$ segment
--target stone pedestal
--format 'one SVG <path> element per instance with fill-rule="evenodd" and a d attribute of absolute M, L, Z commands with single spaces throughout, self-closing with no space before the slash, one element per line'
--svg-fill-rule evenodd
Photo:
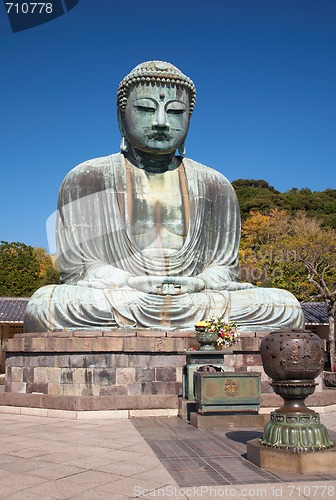
<path fill-rule="evenodd" d="M 195 332 L 168 332 L 134 329 L 125 331 L 117 329 L 112 331 L 101 331 L 91 332 L 79 331 L 67 332 L 18 334 L 3 343 L 6 354 L 6 393 L 0 393 L 0 405 L 71 410 L 174 409 L 178 409 L 178 397 L 182 395 L 182 374 L 189 355 L 191 365 L 198 358 L 198 354 L 184 352 L 191 347 L 198 348 Z M 260 341 L 265 334 L 251 332 L 241 334 L 241 342 L 232 349 L 233 353 L 225 357 L 225 370 L 232 372 L 260 372 L 262 393 L 272 392 L 267 375 L 263 371 L 259 351 Z M 215 351 L 212 360 L 218 356 L 217 363 L 226 351 Z M 192 377 L 193 368 L 189 368 L 189 381 Z M 199 364 L 203 364 L 203 358 Z"/>
<path fill-rule="evenodd" d="M 182 371 L 186 361 L 184 350 L 188 348 L 195 336 L 195 332 L 164 332 L 134 330 L 130 331 L 108 331 L 87 332 L 81 331 L 18 335 L 6 343 L 6 384 L 5 393 L 0 396 L 0 403 L 4 405 L 27 406 L 71 410 L 168 409 L 178 409 L 178 398 L 182 393 Z"/>
<path fill-rule="evenodd" d="M 238 414 L 240 413 L 223 415 L 203 415 L 196 412 L 190 412 L 190 424 L 198 429 L 215 429 L 213 428 L 235 429 L 263 427 L 268 419 L 268 415 L 256 414 Z"/>
<path fill-rule="evenodd" d="M 302 474 L 307 473 L 315 473 L 326 474 L 335 472 L 336 464 L 336 447 L 320 451 L 314 451 L 302 453 L 296 453 L 292 450 L 270 448 L 262 445 L 259 439 L 255 439 L 247 442 L 247 459 L 262 469 Z"/>

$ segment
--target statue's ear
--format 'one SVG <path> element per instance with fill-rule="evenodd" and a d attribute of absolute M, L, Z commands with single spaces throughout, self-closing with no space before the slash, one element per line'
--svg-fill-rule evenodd
<path fill-rule="evenodd" d="M 121 108 L 118 108 L 117 117 L 119 129 L 122 136 L 126 135 L 125 134 L 124 132 L 123 121 L 122 114 L 123 114 L 120 109 Z"/>
<path fill-rule="evenodd" d="M 121 153 L 126 153 L 128 150 L 129 149 L 128 142 L 125 136 L 123 122 L 123 115 L 119 108 L 118 110 L 118 123 L 119 129 L 121 133 L 122 138 L 121 140 L 120 149 Z"/>

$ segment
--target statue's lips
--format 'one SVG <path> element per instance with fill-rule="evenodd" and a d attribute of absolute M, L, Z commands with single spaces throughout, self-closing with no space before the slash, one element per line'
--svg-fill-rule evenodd
<path fill-rule="evenodd" d="M 171 136 L 169 134 L 165 133 L 155 133 L 148 135 L 148 139 L 153 139 L 159 141 L 167 141 L 171 140 Z"/>

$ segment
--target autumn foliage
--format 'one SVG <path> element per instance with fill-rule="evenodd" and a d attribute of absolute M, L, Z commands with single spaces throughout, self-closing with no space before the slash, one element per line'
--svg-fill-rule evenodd
<path fill-rule="evenodd" d="M 259 286 L 283 288 L 293 293 L 300 301 L 317 300 L 326 302 L 328 312 L 329 326 L 330 356 L 334 360 L 334 333 L 335 325 L 334 320 L 336 305 L 336 230 L 330 227 L 323 227 L 320 221 L 311 218 L 304 212 L 298 212 L 294 215 L 290 215 L 287 211 L 274 208 L 267 214 L 256 211 L 250 213 L 250 217 L 245 220 L 242 227 L 242 236 L 240 254 L 240 277 L 242 281 L 247 281 Z"/>

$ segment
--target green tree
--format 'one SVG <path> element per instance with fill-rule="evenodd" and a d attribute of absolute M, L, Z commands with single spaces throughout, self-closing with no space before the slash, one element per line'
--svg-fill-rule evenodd
<path fill-rule="evenodd" d="M 312 218 L 319 220 L 323 226 L 336 228 L 336 189 L 327 189 L 321 192 L 314 192 L 307 188 L 301 189 L 293 188 L 288 191 L 281 193 L 278 191 L 265 180 L 245 179 L 234 180 L 232 184 L 236 191 L 240 206 L 242 219 L 244 222 L 249 216 L 251 211 L 258 211 L 264 214 L 269 214 L 271 209 L 287 210 L 291 215 L 295 215 L 299 211 L 303 210 Z"/>
<path fill-rule="evenodd" d="M 0 295 L 5 296 L 21 297 L 30 296 L 39 286 L 40 279 L 38 262 L 34 255 L 34 248 L 19 242 L 15 242 L 9 243 L 2 240 L 0 247 Z"/>
<path fill-rule="evenodd" d="M 37 289 L 46 284 L 59 283 L 59 272 L 54 269 L 51 258 L 44 249 L 37 249 L 19 242 L 11 242 L 1 241 L 0 246 L 0 296 L 23 297 L 30 297 Z"/>
<path fill-rule="evenodd" d="M 280 193 L 277 191 L 264 180 L 258 180 L 250 179 L 246 180 L 242 179 L 238 179 L 232 183 L 237 195 L 240 207 L 242 219 L 245 220 L 249 215 L 250 211 L 259 211 L 267 214 L 271 209 L 281 205 Z"/>
<path fill-rule="evenodd" d="M 336 228 L 336 190 L 328 189 L 322 192 L 314 192 L 307 188 L 299 190 L 294 188 L 286 192 L 280 194 L 281 206 L 292 213 L 293 215 L 299 211 L 304 211 L 310 217 L 316 219 L 321 222 L 323 226 L 328 226 Z"/>

